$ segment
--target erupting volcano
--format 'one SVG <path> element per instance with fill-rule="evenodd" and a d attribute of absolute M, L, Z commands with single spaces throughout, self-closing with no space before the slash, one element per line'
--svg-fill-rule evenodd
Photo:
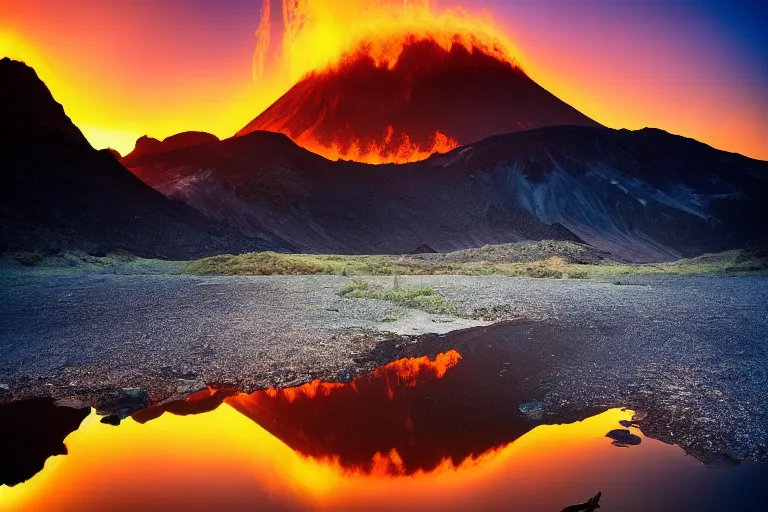
<path fill-rule="evenodd" d="M 458 35 L 442 39 L 436 36 L 407 34 L 398 39 L 362 42 L 356 51 L 344 55 L 337 64 L 309 74 L 301 80 L 282 97 L 237 134 L 242 135 L 258 130 L 282 132 L 307 149 L 331 159 L 343 159 L 374 163 L 396 162 L 401 163 L 423 159 L 436 152 L 446 152 L 460 145 L 468 144 L 493 135 L 555 125 L 599 126 L 595 122 L 560 100 L 535 83 L 499 48 L 483 44 L 475 39 L 467 40 Z"/>

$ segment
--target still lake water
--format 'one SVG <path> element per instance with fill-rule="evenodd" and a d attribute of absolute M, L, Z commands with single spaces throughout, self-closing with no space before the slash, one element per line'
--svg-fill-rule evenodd
<path fill-rule="evenodd" d="M 57 407 L 47 400 L 7 406 L 1 416 L 7 422 L 0 457 L 4 485 L 0 486 L 0 511 L 270 510 L 482 510 L 557 511 L 602 492 L 600 511 L 663 511 L 768 510 L 766 471 L 747 463 L 728 469 L 708 469 L 678 448 L 646 437 L 631 424 L 632 410 L 611 409 L 570 424 L 542 425 L 535 418 L 536 404 L 516 404 L 501 387 L 488 386 L 480 364 L 451 350 L 434 358 L 402 359 L 345 384 L 314 382 L 297 388 L 241 394 L 225 389 L 207 389 L 181 401 L 139 411 L 116 427 L 104 424 L 94 412 Z M 616 430 L 622 444 L 605 435 Z"/>

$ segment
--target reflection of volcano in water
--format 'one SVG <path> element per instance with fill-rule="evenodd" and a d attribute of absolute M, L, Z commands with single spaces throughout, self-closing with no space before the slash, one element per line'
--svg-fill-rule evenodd
<path fill-rule="evenodd" d="M 202 391 L 184 401 L 141 411 L 132 416 L 140 423 L 150 420 L 167 411 L 178 415 L 209 411 L 223 401 L 254 421 L 299 453 L 318 459 L 333 459 L 348 471 L 381 474 L 412 474 L 418 471 L 431 471 L 444 464 L 455 466 L 506 445 L 535 426 L 534 422 L 521 417 L 515 400 L 502 385 L 505 380 L 480 380 L 478 369 L 487 367 L 487 361 L 470 360 L 465 363 L 456 351 L 451 350 L 432 359 L 427 357 L 401 359 L 380 368 L 349 383 L 326 383 L 315 381 L 296 388 L 262 390 L 247 395 L 225 390 Z M 489 381 L 498 384 L 489 389 Z"/>
<path fill-rule="evenodd" d="M 532 427 L 541 421 L 522 417 L 521 399 L 531 400 L 525 383 L 551 358 L 518 350 L 512 369 L 504 345 L 518 345 L 512 340 L 490 337 L 487 328 L 425 338 L 418 350 L 434 348 L 436 344 L 458 347 L 436 356 L 401 359 L 348 383 L 313 382 L 296 388 L 262 390 L 247 396 L 225 388 L 206 390 L 185 400 L 145 409 L 117 427 L 101 424 L 94 412 L 75 435 L 66 438 L 69 455 L 47 465 L 39 478 L 13 488 L 0 487 L 0 509 L 7 510 L 319 510 L 500 510 L 552 511 L 603 490 L 606 508 L 640 512 L 651 510 L 760 510 L 764 477 L 756 470 L 738 467 L 736 473 L 707 470 L 675 447 L 642 437 L 641 445 L 617 449 L 605 435 L 631 420 L 633 412 L 615 409 L 573 424 Z M 642 436 L 640 431 L 630 425 L 628 435 Z M 35 449 L 27 441 L 20 449 Z"/>
<path fill-rule="evenodd" d="M 554 96 L 530 79 L 519 67 L 490 55 L 475 47 L 471 50 L 456 42 L 448 51 L 433 40 L 413 38 L 409 40 L 392 66 L 379 64 L 364 46 L 332 69 L 310 74 L 237 134 L 242 135 L 258 130 L 282 132 L 304 147 L 330 158 L 342 158 L 372 163 L 412 161 L 425 158 L 434 151 L 445 152 L 460 144 L 472 143 L 489 136 L 555 125 L 575 125 L 598 126 L 598 124 Z"/>

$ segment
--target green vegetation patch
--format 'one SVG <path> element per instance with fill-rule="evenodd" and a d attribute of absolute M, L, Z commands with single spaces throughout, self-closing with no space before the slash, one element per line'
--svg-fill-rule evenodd
<path fill-rule="evenodd" d="M 671 274 L 676 275 L 753 273 L 768 272 L 768 248 L 728 251 L 715 254 L 707 254 L 694 258 L 659 264 L 626 264 L 610 260 L 577 243 L 542 241 L 537 243 L 509 244 L 471 249 L 444 254 L 392 255 L 330 255 L 286 254 L 267 252 L 236 255 L 220 255 L 187 263 L 185 273 L 199 275 L 293 275 L 320 274 L 346 276 L 421 275 L 497 275 L 555 279 L 614 278 L 624 275 Z"/>
<path fill-rule="evenodd" d="M 44 257 L 42 253 L 35 251 L 20 251 L 11 254 L 11 257 L 18 262 L 25 266 L 34 266 L 39 264 L 43 261 Z"/>
<path fill-rule="evenodd" d="M 338 294 L 340 296 L 344 298 L 380 298 L 375 295 L 368 282 L 356 280 L 351 283 L 343 286 Z"/>
<path fill-rule="evenodd" d="M 573 277 L 588 277 L 586 272 L 576 268 L 583 265 L 568 264 L 562 257 L 552 257 L 545 260 L 521 263 L 496 262 L 479 260 L 465 261 L 450 261 L 438 259 L 425 259 L 417 256 L 367 255 L 321 255 L 285 254 L 270 252 L 237 255 L 225 254 L 193 261 L 187 264 L 185 273 L 199 275 L 309 275 L 316 274 L 348 276 L 427 275 L 500 275 L 556 278 Z M 474 251 L 482 252 L 488 249 L 482 248 Z"/>
<path fill-rule="evenodd" d="M 350 276 L 363 275 L 374 275 L 411 274 L 418 273 L 418 269 L 413 269 L 406 266 L 395 265 L 395 256 L 366 256 L 287 254 L 271 252 L 262 252 L 237 255 L 226 254 L 193 261 L 187 265 L 186 273 L 198 275 L 306 275 L 317 274 Z"/>
<path fill-rule="evenodd" d="M 402 288 L 398 286 L 388 289 L 370 286 L 366 281 L 355 280 L 351 283 L 342 287 L 338 294 L 341 298 L 361 298 L 385 300 L 399 306 L 418 309 L 435 314 L 450 314 L 456 309 L 451 303 L 438 294 L 433 287 L 425 286 L 419 286 L 407 288 Z"/>
<path fill-rule="evenodd" d="M 413 308 L 420 309 L 429 313 L 443 314 L 447 314 L 451 313 L 453 309 L 452 305 L 441 296 L 435 292 L 434 288 L 425 286 L 407 289 L 391 290 L 385 293 L 382 298 L 391 302 L 397 305 Z"/>
<path fill-rule="evenodd" d="M 754 248 L 752 249 L 734 250 L 717 253 L 709 253 L 692 258 L 688 258 L 675 261 L 656 264 L 630 265 L 615 264 L 607 267 L 615 274 L 661 274 L 684 275 L 718 275 L 764 273 L 768 270 L 768 248 Z"/>

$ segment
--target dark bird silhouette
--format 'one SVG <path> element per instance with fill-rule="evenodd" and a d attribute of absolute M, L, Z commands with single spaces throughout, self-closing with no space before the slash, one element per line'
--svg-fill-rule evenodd
<path fill-rule="evenodd" d="M 593 512 L 600 507 L 599 502 L 602 493 L 598 490 L 597 494 L 588 500 L 586 502 L 569 506 L 563 509 L 561 512 Z"/>

